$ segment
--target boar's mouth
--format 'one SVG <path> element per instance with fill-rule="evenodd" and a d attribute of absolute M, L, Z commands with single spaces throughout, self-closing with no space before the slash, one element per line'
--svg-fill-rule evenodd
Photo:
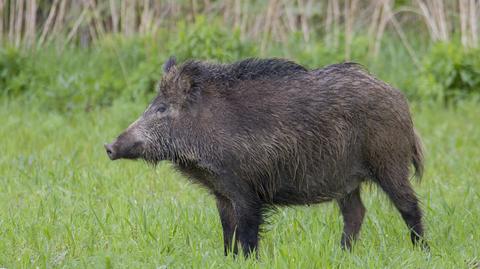
<path fill-rule="evenodd" d="M 110 144 L 106 144 L 104 145 L 106 152 L 108 156 L 111 160 L 124 159 L 137 159 L 142 157 L 144 151 L 143 148 L 143 142 L 139 141 L 136 141 L 132 143 L 125 143 L 117 139 L 116 141 Z"/>

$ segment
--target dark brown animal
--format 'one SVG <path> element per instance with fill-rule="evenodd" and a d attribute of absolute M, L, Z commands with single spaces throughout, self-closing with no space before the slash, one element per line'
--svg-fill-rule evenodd
<path fill-rule="evenodd" d="M 414 166 L 417 176 L 421 177 L 423 169 L 420 140 L 415 132 L 406 99 L 402 93 L 374 77 L 354 63 L 337 64 L 311 71 L 293 62 L 279 59 L 248 59 L 227 65 L 196 61 L 189 61 L 179 66 L 171 59 L 164 65 L 164 76 L 160 82 L 158 95 L 139 118 L 111 144 L 104 145 L 111 160 L 120 158 L 135 159 L 140 158 L 152 163 L 168 159 L 185 175 L 209 189 L 215 196 L 223 229 L 225 253 L 232 250 L 236 253 L 239 241 L 246 255 L 257 249 L 259 230 L 265 211 L 280 205 L 302 205 L 336 200 L 344 217 L 344 230 L 340 245 L 348 249 L 359 232 L 365 212 L 360 196 L 360 184 L 369 181 L 378 184 L 399 211 L 411 232 L 412 243 L 423 242 L 422 215 L 418 200 L 409 181 L 410 165 Z"/>

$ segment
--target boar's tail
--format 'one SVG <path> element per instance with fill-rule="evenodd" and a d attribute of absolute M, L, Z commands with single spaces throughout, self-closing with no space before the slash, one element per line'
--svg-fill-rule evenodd
<path fill-rule="evenodd" d="M 415 177 L 419 180 L 422 178 L 424 169 L 424 161 L 423 148 L 422 144 L 421 139 L 415 129 L 414 131 L 414 138 L 413 157 L 412 161 L 415 169 Z"/>

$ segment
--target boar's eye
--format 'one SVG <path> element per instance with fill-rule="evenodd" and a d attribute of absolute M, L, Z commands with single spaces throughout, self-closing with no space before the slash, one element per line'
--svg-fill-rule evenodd
<path fill-rule="evenodd" d="M 156 112 L 162 113 L 166 111 L 167 107 L 167 105 L 163 103 L 160 103 L 156 109 Z"/>

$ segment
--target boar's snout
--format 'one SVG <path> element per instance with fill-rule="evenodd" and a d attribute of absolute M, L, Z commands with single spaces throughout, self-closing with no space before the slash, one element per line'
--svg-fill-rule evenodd
<path fill-rule="evenodd" d="M 111 160 L 115 160 L 116 158 L 115 152 L 114 150 L 113 143 L 109 144 L 105 143 L 104 145 L 106 152 L 108 156 Z"/>
<path fill-rule="evenodd" d="M 124 133 L 117 138 L 113 143 L 108 144 L 104 144 L 105 149 L 108 156 L 111 160 L 122 159 L 120 158 L 129 159 L 136 159 L 142 157 L 144 145 L 143 141 L 137 139 L 133 136 L 128 133 Z"/>

